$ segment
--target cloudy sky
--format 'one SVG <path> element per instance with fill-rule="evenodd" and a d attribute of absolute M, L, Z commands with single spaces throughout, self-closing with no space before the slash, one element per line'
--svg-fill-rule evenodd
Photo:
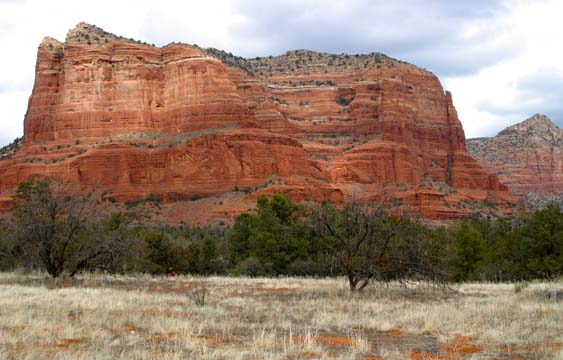
<path fill-rule="evenodd" d="M 23 119 L 34 79 L 34 69 L 37 46 L 45 35 L 64 40 L 67 31 L 81 21 L 95 24 L 112 33 L 160 45 L 178 41 L 223 49 L 245 57 L 276 55 L 291 49 L 307 49 L 326 52 L 367 53 L 376 51 L 413 63 L 438 75 L 444 87 L 453 93 L 454 101 L 468 137 L 490 136 L 507 126 L 525 119 L 535 113 L 544 113 L 563 126 L 563 31 L 563 0 L 510 1 L 506 0 L 345 0 L 217 0 L 195 1 L 141 0 L 131 1 L 101 0 L 86 2 L 74 0 L 0 0 L 0 146 L 23 134 Z"/>

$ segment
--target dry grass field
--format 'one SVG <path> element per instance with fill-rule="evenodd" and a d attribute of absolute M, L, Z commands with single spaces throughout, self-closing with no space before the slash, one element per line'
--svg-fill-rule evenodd
<path fill-rule="evenodd" d="M 301 279 L 295 278 L 263 279 L 216 277 L 208 278 L 86 275 L 73 279 L 51 280 L 44 274 L 2 273 L 0 277 L 0 359 L 333 359 L 563 359 L 563 301 L 545 296 L 553 289 L 563 289 L 563 282 L 533 283 L 528 286 L 509 284 L 466 284 L 444 289 L 414 284 L 394 284 L 370 286 L 364 294 L 349 294 L 345 279 Z M 193 293 L 201 293 L 203 286 L 207 292 L 204 306 L 197 305 Z"/>

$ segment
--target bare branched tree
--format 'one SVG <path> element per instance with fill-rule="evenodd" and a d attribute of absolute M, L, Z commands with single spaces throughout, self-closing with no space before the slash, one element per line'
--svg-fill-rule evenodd
<path fill-rule="evenodd" d="M 403 215 L 386 213 L 383 203 L 377 204 L 364 204 L 356 201 L 345 204 L 341 209 L 324 202 L 314 213 L 312 226 L 316 234 L 324 240 L 330 254 L 334 256 L 339 267 L 348 278 L 350 290 L 361 292 L 373 280 L 384 280 L 417 275 L 427 278 L 437 278 L 439 273 L 431 253 L 431 249 L 428 245 L 426 229 L 418 223 Z"/>
<path fill-rule="evenodd" d="M 53 184 L 47 180 L 32 180 L 23 182 L 19 186 L 16 193 L 16 204 L 13 217 L 14 231 L 20 243 L 26 247 L 34 249 L 40 261 L 47 272 L 53 277 L 58 277 L 66 270 L 72 275 L 84 269 L 103 268 L 110 262 L 114 254 L 109 243 L 88 235 L 88 233 L 101 218 L 99 203 L 93 192 L 83 194 L 63 188 L 61 184 Z"/>

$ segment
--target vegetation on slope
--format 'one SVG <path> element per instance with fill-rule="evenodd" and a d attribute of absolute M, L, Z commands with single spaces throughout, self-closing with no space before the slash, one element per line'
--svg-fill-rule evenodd
<path fill-rule="evenodd" d="M 408 64 L 399 60 L 392 58 L 380 53 L 373 52 L 369 54 L 333 54 L 323 53 L 307 50 L 297 50 L 289 51 L 282 55 L 265 57 L 245 58 L 220 50 L 213 48 L 207 48 L 204 52 L 220 60 L 226 65 L 236 67 L 252 76 L 271 76 L 289 73 L 311 73 L 315 72 L 324 73 L 337 71 L 341 71 L 346 69 L 355 70 L 363 70 L 386 65 L 392 67 L 398 64 Z"/>
<path fill-rule="evenodd" d="M 15 139 L 9 144 L 0 148 L 0 160 L 10 160 L 20 149 L 23 141 L 23 137 L 20 137 Z"/>

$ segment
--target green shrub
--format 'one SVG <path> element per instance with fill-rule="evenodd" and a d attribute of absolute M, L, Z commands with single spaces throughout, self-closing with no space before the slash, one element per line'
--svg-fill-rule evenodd
<path fill-rule="evenodd" d="M 330 268 L 327 264 L 323 264 L 312 260 L 296 260 L 287 266 L 287 274 L 291 276 L 326 276 L 330 274 Z"/>
<path fill-rule="evenodd" d="M 233 272 L 234 275 L 254 277 L 264 276 L 272 274 L 272 264 L 270 263 L 266 264 L 262 264 L 258 258 L 254 257 L 248 257 L 248 258 L 239 263 L 234 269 Z"/>
<path fill-rule="evenodd" d="M 162 231 L 152 231 L 147 233 L 144 239 L 145 243 L 145 253 L 147 264 L 146 269 L 153 274 L 184 273 L 188 272 L 189 266 L 187 252 L 180 245 L 176 244 Z"/>

